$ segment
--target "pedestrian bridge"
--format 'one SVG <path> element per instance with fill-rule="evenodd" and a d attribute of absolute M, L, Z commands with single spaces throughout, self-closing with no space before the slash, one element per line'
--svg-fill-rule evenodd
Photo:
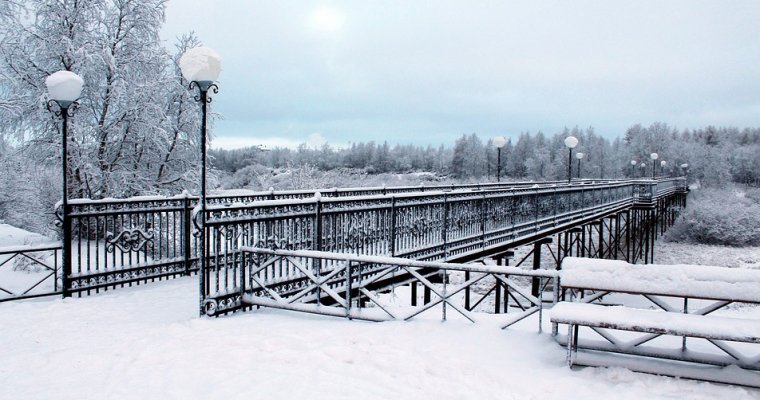
<path fill-rule="evenodd" d="M 0 273 L 0 301 L 54 294 L 79 296 L 197 273 L 199 277 L 199 306 L 202 315 L 218 315 L 259 305 L 374 320 L 407 319 L 431 309 L 447 311 L 473 319 L 471 311 L 487 308 L 489 312 L 521 311 L 505 322 L 505 326 L 542 307 L 541 294 L 555 286 L 556 271 L 546 263 L 558 268 L 563 258 L 572 255 L 625 260 L 632 263 L 652 263 L 655 238 L 671 224 L 685 204 L 687 189 L 684 178 L 652 180 L 587 180 L 568 182 L 531 182 L 436 186 L 364 188 L 305 191 L 270 191 L 241 196 L 211 196 L 204 210 L 193 195 L 70 201 L 65 214 L 70 228 L 63 252 L 60 245 L 0 250 L 0 266 L 23 259 L 34 265 L 38 274 L 24 287 L 9 287 Z M 385 301 L 388 292 L 409 292 L 403 303 Z M 58 260 L 59 253 L 68 254 L 68 260 Z"/>
<path fill-rule="evenodd" d="M 427 308 L 438 304 L 451 306 L 463 316 L 485 297 L 472 298 L 475 284 L 489 282 L 485 295 L 496 312 L 509 310 L 509 300 L 523 309 L 540 307 L 540 294 L 556 275 L 504 266 L 465 266 L 461 263 L 491 258 L 502 264 L 519 246 L 532 245 L 532 249 L 518 264 L 533 256 L 533 269 L 540 269 L 542 246 L 547 247 L 557 269 L 564 257 L 573 255 L 621 259 L 633 262 L 652 262 L 655 238 L 673 222 L 677 213 L 685 204 L 686 187 L 684 178 L 657 180 L 556 182 L 459 187 L 455 186 L 397 191 L 388 188 L 355 192 L 319 192 L 298 196 L 285 194 L 264 200 L 209 204 L 204 215 L 198 214 L 206 240 L 206 265 L 200 270 L 201 314 L 213 315 L 258 305 L 371 319 L 409 319 L 409 314 L 391 312 L 377 297 L 390 287 L 405 286 L 410 290 L 409 307 L 418 305 L 417 285 L 424 290 L 421 301 Z M 463 280 L 455 292 L 443 293 L 452 273 Z M 462 306 L 455 306 L 450 297 L 462 294 Z M 376 315 L 360 310 L 370 302 Z M 339 309 L 319 307 L 323 305 L 339 305 Z M 528 280 L 527 290 L 517 282 Z M 360 306 L 351 311 L 352 302 Z"/>

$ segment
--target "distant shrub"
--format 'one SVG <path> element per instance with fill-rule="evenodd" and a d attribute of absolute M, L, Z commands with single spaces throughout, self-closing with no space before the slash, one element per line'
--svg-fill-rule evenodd
<path fill-rule="evenodd" d="M 755 192 L 747 192 L 741 195 L 727 188 L 722 190 L 714 189 L 702 189 L 693 191 L 689 196 L 687 208 L 681 215 L 665 236 L 665 241 L 734 246 L 760 246 L 760 193 Z"/>
<path fill-rule="evenodd" d="M 760 189 L 754 188 L 748 188 L 745 193 L 745 197 L 751 200 L 757 204 L 760 204 Z"/>

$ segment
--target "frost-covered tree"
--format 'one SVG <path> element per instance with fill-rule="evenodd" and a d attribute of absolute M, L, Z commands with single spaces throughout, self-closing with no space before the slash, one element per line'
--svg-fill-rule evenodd
<path fill-rule="evenodd" d="M 527 175 L 530 179 L 537 180 L 545 180 L 553 178 L 551 168 L 551 164 L 553 152 L 543 133 L 539 131 L 533 140 L 533 145 L 528 153 L 527 157 L 524 162 Z"/>
<path fill-rule="evenodd" d="M 165 0 L 31 0 L 25 3 L 30 17 L 10 19 L 0 27 L 0 70 L 3 74 L 0 96 L 5 111 L 1 116 L 8 129 L 0 134 L 12 135 L 30 157 L 50 166 L 59 162 L 60 124 L 41 105 L 45 97 L 44 78 L 58 70 L 74 71 L 85 79 L 80 108 L 70 122 L 69 179 L 72 197 L 127 196 L 144 193 L 170 193 L 195 184 L 197 161 L 193 151 L 199 118 L 197 104 L 193 104 L 176 66 L 175 58 L 161 44 L 158 33 L 164 21 Z M 192 35 L 179 39 L 178 53 L 199 43 Z"/>
<path fill-rule="evenodd" d="M 455 144 L 453 151 L 453 155 L 451 167 L 452 176 L 459 178 L 478 177 L 485 176 L 486 170 L 486 149 L 477 135 L 474 133 L 470 135 L 463 135 Z"/>

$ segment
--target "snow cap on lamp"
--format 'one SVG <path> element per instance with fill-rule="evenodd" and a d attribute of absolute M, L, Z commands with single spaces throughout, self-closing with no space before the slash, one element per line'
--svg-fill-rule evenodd
<path fill-rule="evenodd" d="M 506 145 L 507 141 L 507 139 L 503 136 L 498 136 L 493 139 L 493 144 L 498 148 L 502 148 Z"/>
<path fill-rule="evenodd" d="M 657 160 L 659 156 L 657 153 L 652 153 L 651 152 L 650 157 L 652 160 Z"/>
<path fill-rule="evenodd" d="M 45 81 L 50 99 L 55 100 L 63 108 L 68 108 L 71 104 L 78 99 L 81 93 L 84 82 L 80 76 L 70 71 L 63 70 L 54 73 L 48 76 Z"/>
<path fill-rule="evenodd" d="M 636 160 L 631 160 L 631 165 L 634 166 L 638 163 L 637 162 Z"/>
<path fill-rule="evenodd" d="M 564 143 L 567 147 L 571 149 L 576 147 L 578 144 L 578 140 L 576 137 L 572 136 L 567 136 L 569 137 L 565 138 Z"/>
<path fill-rule="evenodd" d="M 208 85 L 217 80 L 221 71 L 221 57 L 213 50 L 207 47 L 196 47 L 188 50 L 183 54 L 179 61 L 180 70 L 184 78 L 191 82 L 205 83 Z"/>
<path fill-rule="evenodd" d="M 579 159 L 579 160 L 584 158 L 585 154 L 581 152 L 579 152 L 576 154 L 576 158 Z"/>

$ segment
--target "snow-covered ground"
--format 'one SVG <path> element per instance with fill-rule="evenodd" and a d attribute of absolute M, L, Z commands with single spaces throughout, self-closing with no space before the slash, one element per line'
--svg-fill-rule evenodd
<path fill-rule="evenodd" d="M 92 398 L 125 399 L 257 399 L 326 398 L 397 399 L 519 399 L 572 397 L 594 399 L 686 398 L 691 399 L 741 399 L 760 398 L 760 391 L 635 373 L 620 368 L 569 370 L 565 364 L 565 351 L 547 334 L 536 334 L 536 320 L 532 318 L 506 331 L 496 323 L 441 322 L 433 312 L 431 318 L 405 322 L 369 323 L 265 309 L 216 319 L 197 318 L 197 280 L 191 277 L 77 299 L 45 299 L 0 303 L 0 399 Z"/>
<path fill-rule="evenodd" d="M 24 230 L 7 224 L 0 223 L 0 247 L 5 247 L 25 245 L 37 245 L 53 241 L 52 240 L 42 235 Z"/>
<path fill-rule="evenodd" d="M 637 399 L 646 398 L 683 399 L 760 399 L 760 390 L 741 388 L 635 373 L 619 368 L 590 368 L 570 370 L 565 365 L 565 350 L 552 341 L 546 317 L 544 334 L 537 334 L 535 315 L 507 330 L 499 329 L 501 320 L 485 313 L 477 325 L 456 319 L 441 323 L 439 312 L 408 322 L 370 323 L 272 310 L 261 310 L 215 319 L 197 317 L 197 279 L 189 277 L 74 299 L 48 298 L 0 303 L 0 399 L 103 399 L 257 399 L 326 398 L 397 399 L 533 399 L 566 396 L 593 399 Z M 658 243 L 657 263 L 671 262 L 757 267 L 760 249 L 735 249 Z M 29 244 L 26 233 L 12 227 L 1 226 L 2 245 Z"/>
<path fill-rule="evenodd" d="M 760 247 L 739 247 L 717 246 L 697 244 L 673 243 L 658 241 L 655 247 L 655 263 L 662 264 L 687 264 L 745 268 L 760 269 Z"/>

